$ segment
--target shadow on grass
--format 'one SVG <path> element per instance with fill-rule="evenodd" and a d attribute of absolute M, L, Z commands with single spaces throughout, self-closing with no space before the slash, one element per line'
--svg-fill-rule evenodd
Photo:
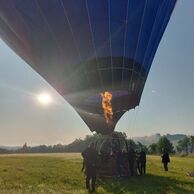
<path fill-rule="evenodd" d="M 143 194 L 173 194 L 171 193 L 189 194 L 194 193 L 194 184 L 193 182 L 178 180 L 167 177 L 158 176 L 149 174 L 148 174 L 144 176 L 131 177 L 127 178 L 115 179 L 117 178 L 107 179 L 98 179 L 98 185 L 106 192 L 104 193 L 124 194 L 128 193 Z"/>

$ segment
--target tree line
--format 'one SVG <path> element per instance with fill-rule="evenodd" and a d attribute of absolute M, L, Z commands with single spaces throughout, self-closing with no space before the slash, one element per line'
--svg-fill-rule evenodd
<path fill-rule="evenodd" d="M 153 143 L 147 146 L 142 144 L 141 142 L 136 142 L 132 139 L 128 139 L 125 133 L 122 133 L 122 135 L 126 141 L 128 145 L 132 145 L 137 152 L 143 149 L 149 154 L 161 154 L 163 149 L 170 153 L 179 153 L 187 155 L 194 152 L 194 136 L 187 136 L 182 139 L 178 141 L 176 146 L 173 146 L 172 142 L 165 136 L 160 137 L 160 138 L 157 143 Z M 86 135 L 84 139 L 79 138 L 74 140 L 73 142 L 67 145 L 58 144 L 56 145 L 42 145 L 30 147 L 25 143 L 22 147 L 15 150 L 8 150 L 5 148 L 0 148 L 0 153 L 5 153 L 3 154 L 10 153 L 60 153 L 67 152 L 65 153 L 72 152 L 81 152 L 92 142 L 97 142 L 101 136 L 102 135 L 95 134 L 93 135 Z"/>
<path fill-rule="evenodd" d="M 174 146 L 166 136 L 162 136 L 157 143 L 150 144 L 147 148 L 148 149 L 148 153 L 153 154 L 157 154 L 162 153 L 162 149 L 165 149 L 167 152 L 172 153 L 176 153 L 188 155 L 188 154 L 193 153 L 194 149 L 194 136 L 186 136 L 182 139 L 177 142 L 176 146 Z"/>

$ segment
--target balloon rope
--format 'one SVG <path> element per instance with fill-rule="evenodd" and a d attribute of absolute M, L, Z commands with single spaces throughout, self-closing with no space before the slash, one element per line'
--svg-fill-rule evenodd
<path fill-rule="evenodd" d="M 151 34 L 148 41 L 144 55 L 143 62 L 142 62 L 140 70 L 138 74 L 137 87 L 139 86 L 139 83 L 140 85 L 142 80 L 142 85 L 144 86 L 146 79 L 142 76 L 146 76 L 145 75 L 141 76 L 142 70 L 144 70 L 143 68 L 144 66 L 147 54 L 150 47 L 151 42 L 153 41 L 150 41 L 154 39 L 152 38 L 154 33 L 156 29 L 156 25 L 159 17 L 160 18 L 162 13 L 161 9 L 162 11 L 162 6 L 158 6 L 157 13 L 156 11 L 154 22 L 151 30 Z M 142 88 L 143 89 L 139 91 L 141 91 L 144 89 Z M 144 71 L 143 73 L 145 73 Z"/>
<path fill-rule="evenodd" d="M 103 81 L 101 73 L 98 59 L 97 54 L 97 52 L 94 40 L 94 36 L 91 22 L 90 14 L 87 0 L 85 0 L 86 10 L 87 8 L 88 19 L 90 30 L 92 40 L 93 50 L 94 48 L 94 53 L 96 61 L 98 74 L 100 79 L 102 89 L 104 87 L 103 85 Z"/>
<path fill-rule="evenodd" d="M 73 29 L 73 27 L 70 21 L 70 18 L 66 9 L 62 0 L 60 0 L 61 5 L 63 9 L 64 15 L 67 20 L 68 24 L 69 27 L 72 35 L 74 45 L 75 45 L 76 50 L 78 54 L 78 56 L 80 60 L 81 63 L 83 63 L 84 69 L 84 73 L 87 80 L 90 85 L 90 83 L 89 78 L 87 73 L 85 63 L 82 62 L 81 52 L 77 43 Z"/>
<path fill-rule="evenodd" d="M 108 7 L 109 21 L 109 37 L 110 49 L 110 53 L 111 65 L 112 79 L 112 89 L 113 87 L 113 80 L 114 82 L 113 78 L 114 80 L 113 73 L 113 69 L 112 54 L 112 41 L 111 37 L 112 39 L 111 34 L 111 14 L 110 9 L 111 11 L 111 5 L 110 0 L 108 0 Z"/>
<path fill-rule="evenodd" d="M 130 91 L 130 86 L 134 84 L 131 84 L 131 83 L 133 79 L 135 65 L 137 53 L 137 51 L 139 47 L 139 45 L 141 34 L 143 23 L 146 10 L 147 0 L 146 1 L 144 6 L 143 15 L 142 13 L 141 23 L 138 35 L 137 45 L 135 50 L 135 54 L 133 58 L 133 62 L 132 73 L 131 78 L 129 84 L 129 89 Z"/>
<path fill-rule="evenodd" d="M 129 0 L 128 0 L 127 5 L 127 11 L 125 21 L 125 28 L 124 37 L 124 41 L 123 45 L 124 43 L 123 56 L 122 71 L 122 84 L 123 86 L 123 82 L 124 70 L 123 72 L 124 68 L 124 64 L 125 58 L 126 48 L 125 44 L 126 45 L 127 31 L 128 18 L 129 12 Z"/>

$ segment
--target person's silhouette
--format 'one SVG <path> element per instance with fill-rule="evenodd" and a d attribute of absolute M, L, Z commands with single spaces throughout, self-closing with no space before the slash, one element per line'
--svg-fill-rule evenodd
<path fill-rule="evenodd" d="M 82 152 L 82 155 L 84 159 L 85 170 L 86 178 L 86 190 L 87 188 L 90 193 L 90 179 L 91 181 L 91 185 L 92 189 L 91 191 L 94 192 L 95 192 L 96 173 L 97 161 L 97 151 L 95 150 L 94 143 L 91 143 L 88 147 L 87 149 Z"/>
<path fill-rule="evenodd" d="M 139 159 L 140 167 L 140 174 L 145 174 L 146 172 L 146 153 L 143 149 L 140 153 Z"/>
<path fill-rule="evenodd" d="M 168 163 L 170 162 L 170 158 L 168 153 L 164 148 L 163 150 L 163 155 L 161 156 L 162 158 L 162 162 L 164 166 L 164 170 L 167 171 L 168 171 Z"/>

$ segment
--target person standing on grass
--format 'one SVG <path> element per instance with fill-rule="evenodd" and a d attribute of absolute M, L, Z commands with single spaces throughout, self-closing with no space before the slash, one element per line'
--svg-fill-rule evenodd
<path fill-rule="evenodd" d="M 168 171 L 168 164 L 170 161 L 170 160 L 168 152 L 164 149 L 163 150 L 163 155 L 161 156 L 162 158 L 162 162 L 164 166 L 164 170 L 167 171 Z"/>
<path fill-rule="evenodd" d="M 140 174 L 145 174 L 146 172 L 146 152 L 142 149 L 139 156 L 140 170 Z"/>
<path fill-rule="evenodd" d="M 92 191 L 90 192 L 95 192 L 96 175 L 97 161 L 97 150 L 96 152 L 94 143 L 91 143 L 86 150 L 83 151 L 82 154 L 84 161 L 85 170 L 86 178 L 86 188 L 89 192 Z M 90 179 L 91 181 L 91 189 L 90 186 Z"/>

